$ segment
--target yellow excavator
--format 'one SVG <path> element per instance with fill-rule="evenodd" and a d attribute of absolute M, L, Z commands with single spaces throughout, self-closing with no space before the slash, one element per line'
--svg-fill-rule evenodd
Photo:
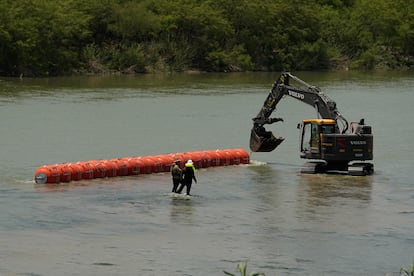
<path fill-rule="evenodd" d="M 297 126 L 301 131 L 300 158 L 310 159 L 301 169 L 301 173 L 338 173 L 361 176 L 373 174 L 375 165 L 367 161 L 373 159 L 373 138 L 371 126 L 365 124 L 365 119 L 349 123 L 339 112 L 334 102 L 317 87 L 310 85 L 288 72 L 282 72 L 273 85 L 259 113 L 253 120 L 253 126 L 250 139 L 250 148 L 252 152 L 268 152 L 272 151 L 283 142 L 284 138 L 274 136 L 272 132 L 265 129 L 264 125 L 282 121 L 282 118 L 270 118 L 277 105 L 284 96 L 289 96 L 314 107 L 317 111 L 318 118 L 305 120 Z"/>

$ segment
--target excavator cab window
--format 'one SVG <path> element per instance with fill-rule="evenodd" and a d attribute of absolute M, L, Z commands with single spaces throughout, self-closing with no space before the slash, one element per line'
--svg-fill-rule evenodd
<path fill-rule="evenodd" d="M 321 133 L 324 134 L 331 134 L 335 133 L 335 125 L 331 125 L 333 124 L 329 125 L 321 125 Z"/>
<path fill-rule="evenodd" d="M 318 124 L 314 123 L 311 123 L 311 142 L 310 140 L 311 149 L 313 149 L 314 150 L 319 148 L 319 128 Z"/>
<path fill-rule="evenodd" d="M 302 132 L 301 151 L 304 152 L 319 153 L 320 149 L 320 144 L 321 134 L 330 134 L 335 133 L 335 124 L 321 124 L 315 121 L 308 121 L 303 124 Z"/>
<path fill-rule="evenodd" d="M 315 122 L 304 122 L 302 130 L 302 139 L 301 148 L 302 152 L 319 152 L 319 139 L 320 141 L 319 134 L 319 125 Z"/>
<path fill-rule="evenodd" d="M 311 132 L 311 125 L 310 123 L 306 123 L 303 125 L 302 132 L 302 137 L 301 150 L 302 152 L 306 152 L 310 151 Z"/>

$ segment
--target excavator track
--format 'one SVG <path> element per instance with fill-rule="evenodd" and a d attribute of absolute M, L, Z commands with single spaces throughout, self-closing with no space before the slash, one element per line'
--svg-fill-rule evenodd
<path fill-rule="evenodd" d="M 303 165 L 301 169 L 301 173 L 306 174 L 317 174 L 321 173 L 336 174 L 341 174 L 355 176 L 365 176 L 373 174 L 374 170 L 374 165 L 371 163 L 367 163 L 361 162 L 353 163 L 349 165 L 337 163 L 329 163 L 325 161 L 321 160 L 311 161 L 307 162 Z"/>
<path fill-rule="evenodd" d="M 350 165 L 349 164 L 348 171 L 349 175 L 358 176 L 364 176 L 373 174 L 374 170 L 374 165 L 371 163 L 361 163 L 357 162 L 359 163 L 354 163 Z"/>

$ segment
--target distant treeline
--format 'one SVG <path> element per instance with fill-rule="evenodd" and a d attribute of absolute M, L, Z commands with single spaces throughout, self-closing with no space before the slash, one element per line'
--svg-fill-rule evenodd
<path fill-rule="evenodd" d="M 115 72 L 134 73 L 196 70 L 220 72 L 227 71 L 262 71 L 344 69 L 404 69 L 414 66 L 414 0 L 190 0 L 0 0 L 0 75 L 11 75 L 42 76 L 81 73 L 98 73 Z"/>

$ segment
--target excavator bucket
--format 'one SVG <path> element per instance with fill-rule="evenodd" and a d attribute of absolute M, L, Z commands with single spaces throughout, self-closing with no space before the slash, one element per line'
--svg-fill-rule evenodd
<path fill-rule="evenodd" d="M 254 152 L 269 152 L 274 150 L 280 143 L 284 141 L 284 138 L 280 137 L 276 137 L 270 132 L 265 136 L 259 136 L 256 132 L 254 128 L 253 127 L 251 131 L 250 144 L 250 149 Z"/>

